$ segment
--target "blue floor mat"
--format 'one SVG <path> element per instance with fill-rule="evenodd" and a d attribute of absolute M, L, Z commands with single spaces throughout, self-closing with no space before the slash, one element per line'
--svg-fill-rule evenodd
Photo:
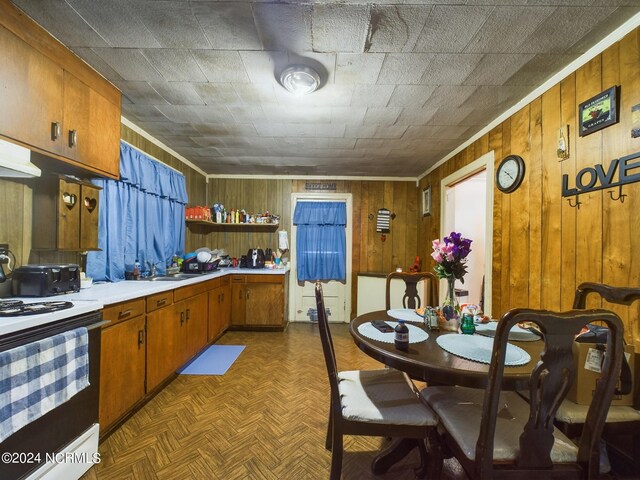
<path fill-rule="evenodd" d="M 212 345 L 205 350 L 189 364 L 179 372 L 180 374 L 195 375 L 224 375 L 238 357 L 245 347 L 244 345 Z"/>

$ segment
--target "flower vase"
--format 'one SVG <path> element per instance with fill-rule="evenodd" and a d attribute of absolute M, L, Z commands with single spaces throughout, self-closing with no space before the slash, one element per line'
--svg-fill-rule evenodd
<path fill-rule="evenodd" d="M 454 285 L 455 281 L 455 277 L 447 277 L 447 286 L 448 288 L 446 296 L 441 306 L 441 310 L 444 320 L 441 326 L 442 330 L 453 331 L 459 331 L 461 311 L 459 303 L 455 293 Z"/>

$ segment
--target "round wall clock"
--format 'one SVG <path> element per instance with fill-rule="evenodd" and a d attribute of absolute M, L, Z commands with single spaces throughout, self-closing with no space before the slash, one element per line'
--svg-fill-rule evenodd
<path fill-rule="evenodd" d="M 524 177 L 525 169 L 524 161 L 521 156 L 513 155 L 509 155 L 503 159 L 497 169 L 496 176 L 496 185 L 499 190 L 505 193 L 510 193 L 516 190 L 520 185 Z"/>

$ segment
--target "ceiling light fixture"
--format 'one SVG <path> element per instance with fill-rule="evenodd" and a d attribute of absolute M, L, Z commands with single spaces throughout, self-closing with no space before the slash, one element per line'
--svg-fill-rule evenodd
<path fill-rule="evenodd" d="M 280 82 L 282 86 L 290 92 L 297 95 L 303 95 L 311 93 L 318 89 L 320 85 L 320 76 L 315 70 L 309 67 L 301 65 L 294 65 L 283 70 L 280 75 Z"/>

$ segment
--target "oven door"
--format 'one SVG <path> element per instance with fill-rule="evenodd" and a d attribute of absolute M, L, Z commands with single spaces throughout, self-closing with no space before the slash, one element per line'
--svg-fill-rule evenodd
<path fill-rule="evenodd" d="M 22 458 L 27 460 L 39 458 L 39 462 L 28 463 L 23 461 L 8 463 L 0 462 L 0 479 L 20 479 L 32 472 L 54 455 L 92 426 L 98 422 L 100 355 L 102 312 L 98 311 L 92 313 L 66 319 L 0 337 L 0 351 L 7 350 L 80 327 L 88 328 L 89 344 L 89 386 L 79 392 L 68 401 L 17 431 L 0 444 L 0 452 L 28 454 Z"/>

